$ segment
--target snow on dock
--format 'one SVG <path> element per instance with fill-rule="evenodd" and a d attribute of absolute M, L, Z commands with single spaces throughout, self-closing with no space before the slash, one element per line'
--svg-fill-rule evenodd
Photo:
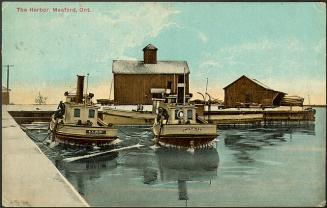
<path fill-rule="evenodd" d="M 8 207 L 18 206 L 21 207 L 31 206 L 42 207 L 46 206 L 49 207 L 88 207 L 88 204 L 53 164 L 42 152 L 34 142 L 22 131 L 20 127 L 8 112 L 11 110 L 30 110 L 31 107 L 34 111 L 35 106 L 30 106 L 28 108 L 21 108 L 18 106 L 2 105 L 2 205 Z M 55 110 L 56 107 L 52 106 L 51 109 L 43 109 L 46 110 Z M 43 107 L 38 106 L 39 109 Z"/>

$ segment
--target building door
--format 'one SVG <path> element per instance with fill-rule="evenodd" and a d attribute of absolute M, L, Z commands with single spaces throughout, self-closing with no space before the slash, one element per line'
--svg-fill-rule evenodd
<path fill-rule="evenodd" d="M 178 87 L 178 93 L 177 102 L 179 103 L 183 103 L 184 99 L 184 87 Z"/>
<path fill-rule="evenodd" d="M 245 94 L 245 103 L 250 103 L 251 102 L 251 98 L 250 94 Z"/>

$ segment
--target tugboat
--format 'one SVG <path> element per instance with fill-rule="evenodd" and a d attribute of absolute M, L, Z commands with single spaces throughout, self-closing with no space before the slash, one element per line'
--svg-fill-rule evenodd
<path fill-rule="evenodd" d="M 102 148 L 109 147 L 116 144 L 118 141 L 118 130 L 111 126 L 107 125 L 98 118 L 98 108 L 91 100 L 94 95 L 91 93 L 83 95 L 84 80 L 84 76 L 77 75 L 77 87 L 76 94 L 72 94 L 65 92 L 66 101 L 59 104 L 58 109 L 51 118 L 50 126 L 50 130 L 52 133 L 52 141 L 57 141 L 57 142 L 74 146 L 89 147 L 97 147 Z"/>
<path fill-rule="evenodd" d="M 156 145 L 170 147 L 174 147 L 183 149 L 187 149 L 193 151 L 196 149 L 212 147 L 215 139 L 218 135 L 216 125 L 210 124 L 205 121 L 198 118 L 196 111 L 196 106 L 189 103 L 190 95 L 185 96 L 185 94 L 179 95 L 170 95 L 165 94 L 162 99 L 154 99 L 154 106 L 157 106 L 157 115 L 154 122 L 153 127 L 153 132 L 155 136 L 154 140 Z M 177 97 L 183 96 L 182 99 Z M 181 100 L 184 102 L 177 102 Z"/>

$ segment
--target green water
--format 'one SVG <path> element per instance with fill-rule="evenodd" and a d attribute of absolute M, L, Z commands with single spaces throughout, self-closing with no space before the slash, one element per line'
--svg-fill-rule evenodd
<path fill-rule="evenodd" d="M 286 127 L 227 129 L 219 129 L 219 135 L 216 149 L 197 151 L 193 154 L 182 151 L 159 149 L 155 151 L 150 148 L 153 136 L 150 127 L 120 127 L 121 146 L 127 146 L 140 142 L 146 146 L 139 149 L 134 149 L 122 152 L 102 158 L 98 158 L 83 162 L 66 163 L 52 157 L 59 169 L 92 206 L 248 206 L 317 206 L 325 200 L 325 189 L 326 115 L 325 108 L 317 108 L 315 125 Z"/>

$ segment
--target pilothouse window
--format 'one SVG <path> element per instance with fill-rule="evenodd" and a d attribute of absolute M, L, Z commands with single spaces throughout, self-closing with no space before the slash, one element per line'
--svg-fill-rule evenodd
<path fill-rule="evenodd" d="M 187 113 L 187 118 L 191 120 L 193 119 L 193 114 L 192 110 L 188 110 Z"/>
<path fill-rule="evenodd" d="M 74 117 L 80 117 L 80 109 L 75 108 L 74 111 Z"/>
<path fill-rule="evenodd" d="M 179 109 L 175 110 L 175 118 L 176 120 L 183 119 L 183 117 L 184 115 L 182 110 L 177 110 Z"/>
<path fill-rule="evenodd" d="M 94 109 L 90 109 L 89 112 L 89 118 L 94 118 L 95 114 L 95 110 Z"/>

